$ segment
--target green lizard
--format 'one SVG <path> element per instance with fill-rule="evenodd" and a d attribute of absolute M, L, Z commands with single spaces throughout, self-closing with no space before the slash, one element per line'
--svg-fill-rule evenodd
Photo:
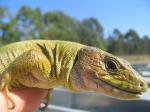
<path fill-rule="evenodd" d="M 77 43 L 64 41 L 52 40 L 31 40 L 27 41 L 24 41 L 10 44 L 0 48 L 0 89 L 7 97 L 7 99 L 11 101 L 12 105 L 11 109 L 15 108 L 15 103 L 9 95 L 9 91 L 20 88 L 29 87 L 35 87 L 40 88 L 49 89 L 49 94 L 47 98 L 47 103 L 44 109 L 45 109 L 50 99 L 50 95 L 53 89 L 53 88 L 61 86 L 77 92 L 84 91 L 89 91 L 100 92 L 113 97 L 121 99 L 136 99 L 140 97 L 142 93 L 146 91 L 148 87 L 147 84 L 136 71 L 132 68 L 128 62 L 124 60 L 97 48 L 84 45 Z"/>

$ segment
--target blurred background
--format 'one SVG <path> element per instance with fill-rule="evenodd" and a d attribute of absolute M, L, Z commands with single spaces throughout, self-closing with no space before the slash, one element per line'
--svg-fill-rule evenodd
<path fill-rule="evenodd" d="M 0 46 L 13 42 L 32 39 L 46 39 L 67 40 L 82 43 L 88 45 L 97 47 L 102 49 L 106 51 L 124 58 L 128 60 L 136 70 L 140 72 L 146 80 L 150 83 L 150 0 L 95 0 L 90 1 L 84 0 L 18 0 L 0 0 Z M 91 112 L 150 112 L 150 90 L 145 94 L 141 100 L 135 101 L 122 101 L 110 98 L 105 96 L 101 94 L 91 93 L 81 93 L 77 94 L 61 88 L 57 88 L 54 92 L 54 95 L 52 99 L 52 105 L 48 107 L 51 112 L 82 112 L 86 111 Z"/>

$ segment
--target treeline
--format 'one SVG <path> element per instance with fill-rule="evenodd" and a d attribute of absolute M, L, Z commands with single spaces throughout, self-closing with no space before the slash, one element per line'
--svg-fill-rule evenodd
<path fill-rule="evenodd" d="M 137 33 L 137 32 L 133 30 L 129 30 L 126 34 L 122 34 L 119 30 L 120 29 L 115 29 L 112 34 L 108 37 L 104 37 L 103 27 L 97 19 L 92 17 L 90 18 L 85 19 L 81 21 L 75 19 L 61 12 L 55 11 L 57 12 L 48 12 L 42 13 L 40 9 L 40 8 L 33 9 L 27 6 L 22 6 L 15 15 L 13 14 L 8 10 L 4 7 L 0 7 L 0 45 L 2 45 L 13 42 L 18 41 L 30 39 L 49 39 L 66 40 L 78 42 L 88 45 L 98 47 L 112 53 L 121 55 L 124 54 L 150 54 L 150 48 L 149 50 L 150 40 L 148 36 L 140 37 Z"/>
<path fill-rule="evenodd" d="M 113 34 L 108 37 L 107 40 L 107 48 L 109 52 L 116 54 L 121 54 L 119 55 L 126 54 L 150 54 L 150 38 L 146 35 L 142 37 L 140 37 L 136 31 L 132 29 L 130 29 L 127 33 L 123 34 L 117 29 L 114 29 Z"/>

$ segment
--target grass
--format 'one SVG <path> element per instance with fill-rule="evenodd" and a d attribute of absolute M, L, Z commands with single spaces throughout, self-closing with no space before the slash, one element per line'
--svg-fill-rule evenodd
<path fill-rule="evenodd" d="M 150 63 L 150 55 L 120 55 L 122 56 L 118 56 L 125 59 L 131 63 L 134 64 L 146 64 Z"/>

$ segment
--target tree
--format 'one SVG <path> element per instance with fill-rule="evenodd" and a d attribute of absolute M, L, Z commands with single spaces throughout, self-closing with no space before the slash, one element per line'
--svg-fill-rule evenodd
<path fill-rule="evenodd" d="M 0 21 L 1 19 L 0 24 L 0 35 L 1 45 L 4 44 L 17 41 L 18 39 L 19 41 L 19 35 L 18 24 L 16 18 L 12 18 L 8 13 L 9 13 L 6 8 L 2 7 L 0 7 Z"/>
<path fill-rule="evenodd" d="M 88 18 L 90 19 L 86 19 L 82 21 L 81 25 L 79 25 L 79 29 L 78 32 L 81 42 L 87 45 L 89 45 L 101 48 L 102 49 L 106 49 L 106 48 L 103 38 L 103 29 L 99 22 L 94 18 Z"/>
<path fill-rule="evenodd" d="M 32 9 L 26 6 L 22 6 L 24 7 L 21 7 L 16 16 L 17 18 L 17 20 L 19 24 L 20 38 L 24 40 L 25 39 L 31 39 L 35 37 L 34 33 L 35 29 L 34 31 L 35 25 L 34 27 L 33 10 Z"/>
<path fill-rule="evenodd" d="M 113 34 L 109 36 L 107 41 L 108 51 L 112 53 L 121 55 L 125 53 L 125 47 L 126 49 L 125 42 L 125 38 L 123 34 L 117 29 L 114 29 Z"/>
<path fill-rule="evenodd" d="M 149 50 L 150 46 L 150 38 L 146 35 L 144 36 L 143 37 L 141 40 L 142 41 L 141 44 L 142 42 L 141 46 L 143 50 L 142 49 L 143 52 L 141 53 L 146 54 L 150 54 L 150 48 Z"/>
<path fill-rule="evenodd" d="M 7 14 L 7 9 L 4 7 L 0 7 L 0 20 L 2 20 Z"/>
<path fill-rule="evenodd" d="M 135 30 L 129 30 L 125 35 L 126 41 L 126 45 L 128 46 L 126 46 L 128 50 L 128 54 L 140 54 L 142 51 L 142 47 L 141 46 L 142 44 L 139 36 Z"/>
<path fill-rule="evenodd" d="M 46 37 L 49 39 L 53 39 L 66 40 L 79 42 L 80 40 L 76 31 L 76 20 L 72 19 L 71 17 L 67 16 L 61 12 L 56 12 L 50 13 L 52 12 L 49 12 L 45 13 L 43 17 L 45 29 L 44 27 L 45 34 L 45 38 Z"/>
<path fill-rule="evenodd" d="M 14 18 L 13 20 L 12 18 L 10 22 L 5 24 L 1 27 L 2 35 L 1 40 L 3 45 L 4 44 L 5 44 L 18 41 L 19 39 L 20 41 L 20 38 L 18 26 L 17 20 Z"/>

